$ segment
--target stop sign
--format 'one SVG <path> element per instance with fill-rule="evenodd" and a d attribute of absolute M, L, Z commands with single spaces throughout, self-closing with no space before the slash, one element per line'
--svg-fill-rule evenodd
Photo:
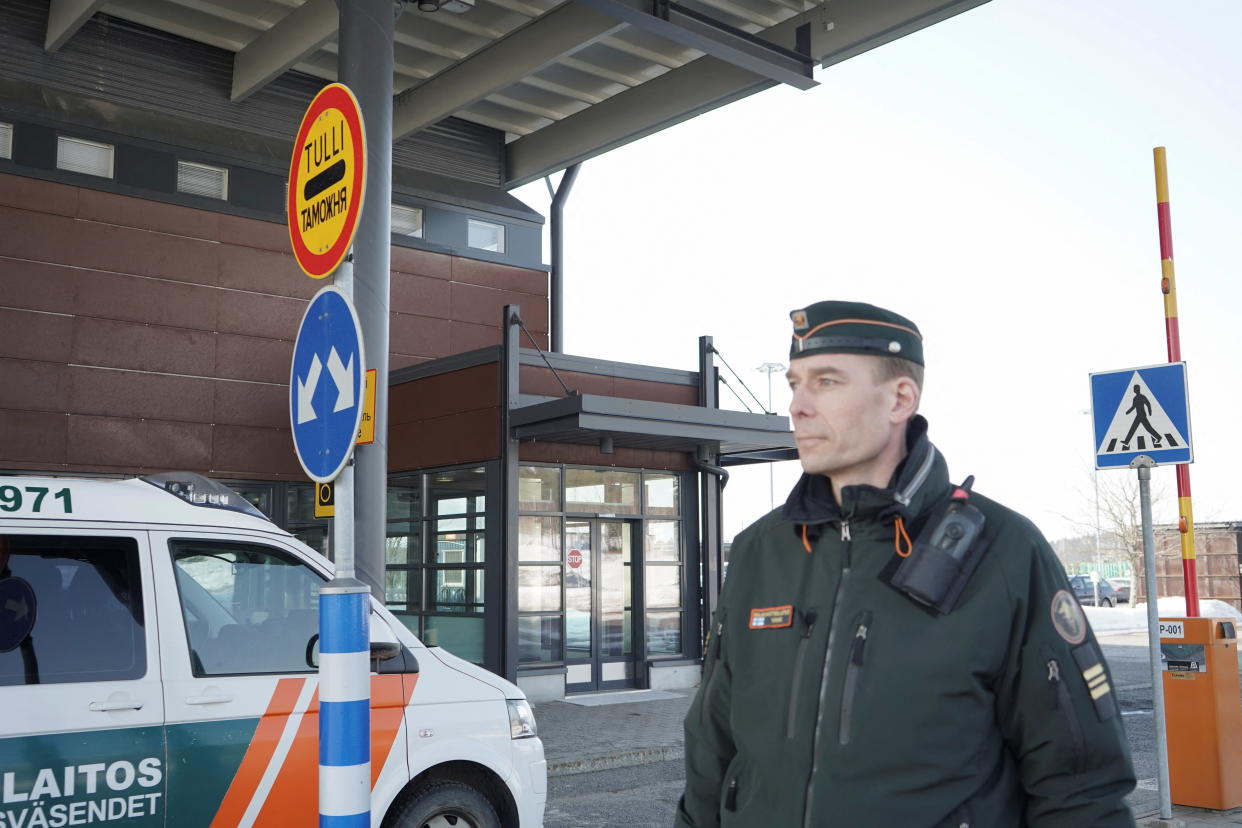
<path fill-rule="evenodd" d="M 582 552 L 578 549 L 571 549 L 568 553 L 567 559 L 570 567 L 575 569 L 580 567 L 583 561 Z"/>

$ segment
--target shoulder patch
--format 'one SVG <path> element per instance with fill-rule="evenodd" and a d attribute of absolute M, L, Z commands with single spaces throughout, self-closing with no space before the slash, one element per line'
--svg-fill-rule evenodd
<path fill-rule="evenodd" d="M 1052 623 L 1057 632 L 1067 642 L 1072 645 L 1078 645 L 1085 640 L 1087 629 L 1087 623 L 1083 612 L 1078 602 L 1068 590 L 1059 590 L 1052 598 L 1050 609 Z"/>
<path fill-rule="evenodd" d="M 751 609 L 748 624 L 749 629 L 765 629 L 786 628 L 792 626 L 793 616 L 793 605 Z"/>

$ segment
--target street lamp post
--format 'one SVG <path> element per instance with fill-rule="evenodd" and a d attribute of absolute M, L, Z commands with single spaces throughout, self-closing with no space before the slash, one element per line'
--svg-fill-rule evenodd
<path fill-rule="evenodd" d="M 1097 577 L 1094 582 L 1095 602 L 1096 607 L 1100 607 L 1100 582 L 1102 565 L 1101 556 L 1100 507 L 1099 494 L 1099 468 L 1093 470 L 1094 497 L 1095 519 L 1094 523 L 1095 533 L 1095 569 Z M 1091 410 L 1080 410 L 1080 414 L 1090 416 Z M 1131 591 L 1132 596 L 1134 591 L 1132 586 Z"/>
<path fill-rule="evenodd" d="M 767 374 L 768 397 L 767 404 L 767 413 L 773 413 L 772 408 L 772 374 L 785 371 L 787 366 L 781 363 L 771 362 L 766 362 L 756 369 Z M 769 471 L 769 486 L 770 510 L 774 509 L 774 482 L 773 461 L 769 461 L 768 467 Z"/>

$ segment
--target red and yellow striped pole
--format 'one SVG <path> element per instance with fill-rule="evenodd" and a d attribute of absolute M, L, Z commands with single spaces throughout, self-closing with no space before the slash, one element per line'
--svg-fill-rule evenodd
<path fill-rule="evenodd" d="M 1155 147 L 1154 152 L 1160 252 L 1162 273 L 1161 288 L 1164 298 L 1168 362 L 1181 362 L 1180 340 L 1172 243 L 1169 196 L 1165 147 Z M 1199 607 L 1189 465 L 1180 463 L 1176 467 L 1177 490 L 1179 509 L 1179 525 L 1187 617 L 1199 617 Z"/>

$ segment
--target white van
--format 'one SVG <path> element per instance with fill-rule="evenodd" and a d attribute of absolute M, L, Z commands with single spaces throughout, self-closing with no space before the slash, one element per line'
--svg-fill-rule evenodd
<path fill-rule="evenodd" d="M 331 563 L 271 523 L 240 496 L 216 482 L 194 474 L 173 473 L 128 480 L 0 477 L 0 828 L 56 828 L 100 823 L 185 828 L 248 826 L 310 826 L 318 824 L 317 590 L 331 575 Z M 371 825 L 387 828 L 541 826 L 546 797 L 546 762 L 530 708 L 520 688 L 439 648 L 427 647 L 372 598 Z"/>

